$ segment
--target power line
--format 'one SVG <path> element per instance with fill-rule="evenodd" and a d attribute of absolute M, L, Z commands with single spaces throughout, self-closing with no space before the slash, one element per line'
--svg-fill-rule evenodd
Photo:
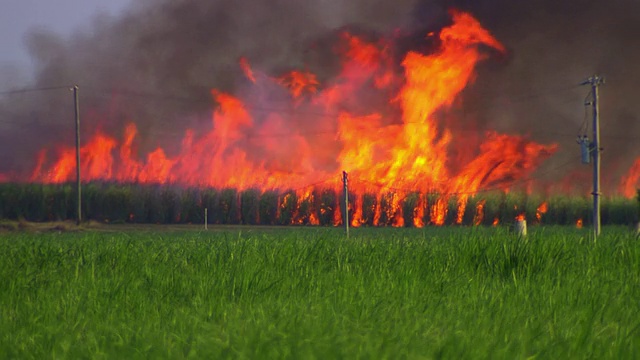
<path fill-rule="evenodd" d="M 148 93 L 128 90 L 113 90 L 109 92 L 103 89 L 97 88 L 88 88 L 95 90 L 84 97 L 96 97 L 113 96 L 114 91 L 118 93 L 133 96 L 158 99 L 163 101 L 168 100 L 173 100 L 194 103 L 205 103 L 209 105 L 215 102 L 211 99 L 205 101 L 201 98 L 153 93 Z M 288 114 L 292 116 L 304 116 L 325 117 L 336 119 L 340 117 L 342 113 L 317 112 L 313 111 L 301 111 L 295 108 L 284 108 L 259 106 L 244 102 L 244 107 L 252 111 Z M 255 133 L 245 134 L 242 138 L 250 139 L 268 137 L 284 137 L 304 135 L 308 136 L 334 134 L 336 133 L 336 129 L 300 131 L 292 132 L 268 133 Z M 572 85 L 525 95 L 518 95 L 513 98 L 514 102 L 521 102 L 533 99 L 552 95 L 574 89 L 580 85 Z M 15 90 L 6 93 L 19 93 L 68 88 L 68 86 L 58 86 L 54 87 L 46 87 L 29 89 Z M 372 128 L 381 129 L 392 126 L 408 124 L 422 124 L 425 122 L 419 121 L 411 121 L 386 124 L 380 124 Z M 357 128 L 364 129 L 372 129 L 371 125 L 363 125 Z M 571 136 L 575 135 L 546 132 L 554 135 Z M 478 130 L 456 129 L 456 132 L 465 131 L 476 131 Z M 471 109 L 471 113 L 482 110 L 476 107 Z M 466 114 L 470 114 L 469 107 L 462 110 Z M 555 114 L 566 120 L 567 118 L 559 114 Z M 230 138 L 223 136 L 218 136 L 219 139 Z M 545 133 L 540 130 L 533 133 Z M 632 137 L 627 140 L 637 140 Z M 5 123 L 11 123 L 8 121 L 2 121 Z M 103 94 L 103 96 L 95 95 L 97 94 Z"/>
<path fill-rule="evenodd" d="M 191 103 L 211 104 L 216 102 L 212 99 L 203 100 L 204 97 L 199 97 L 181 96 L 165 94 L 141 92 L 137 91 L 116 89 L 111 91 L 99 88 L 88 88 L 95 90 L 93 95 L 85 95 L 85 97 L 112 97 L 116 93 L 120 95 L 124 95 L 155 99 L 164 101 L 169 100 Z M 258 112 L 287 113 L 293 115 L 304 115 L 322 117 L 336 118 L 342 115 L 342 113 L 337 113 L 309 111 L 301 111 L 293 107 L 267 107 L 243 101 L 242 104 L 246 109 Z M 517 95 L 511 98 L 511 103 L 527 102 L 530 100 L 554 95 L 574 89 L 581 85 L 571 85 L 528 94 L 523 94 Z M 474 113 L 495 105 L 480 107 L 467 107 L 462 111 L 466 114 L 469 113 Z M 505 98 L 510 95 L 504 95 L 493 98 L 496 99 Z M 576 101 L 573 99 L 562 104 Z M 416 122 L 407 122 L 410 123 L 418 123 Z"/>
<path fill-rule="evenodd" d="M 19 89 L 6 91 L 2 91 L 1 90 L 0 95 L 9 95 L 26 93 L 37 92 L 65 89 L 70 89 L 74 87 L 72 86 L 53 86 L 51 87 L 29 88 Z"/>
<path fill-rule="evenodd" d="M 541 98 L 569 91 L 580 87 L 580 84 L 573 84 L 575 85 L 564 86 L 556 88 L 551 88 L 545 91 L 536 92 L 528 94 L 521 94 L 514 97 L 517 101 L 526 101 L 537 98 Z"/>
<path fill-rule="evenodd" d="M 213 138 L 224 139 L 229 139 L 235 141 L 257 139 L 273 137 L 309 136 L 335 134 L 339 131 L 336 129 L 318 130 L 264 133 L 248 133 L 236 138 L 225 136 L 216 136 Z M 318 116 L 324 116 L 338 118 L 340 114 L 306 112 L 300 112 L 294 109 L 253 107 L 249 104 L 249 109 L 276 112 L 285 112 L 291 114 L 303 114 Z M 143 93 L 129 93 L 138 96 L 166 99 L 172 99 L 182 101 L 201 101 L 194 98 L 155 94 Z M 8 92 L 4 92 L 0 94 L 12 94 L 61 89 L 67 89 L 67 86 L 57 86 L 55 87 L 47 87 L 28 89 L 15 90 Z M 387 127 L 408 124 L 421 124 L 424 122 L 404 122 L 396 124 L 377 124 L 374 126 L 368 125 L 356 126 L 356 129 L 383 129 Z M 518 101 L 526 101 L 531 99 L 553 94 L 553 92 L 547 91 L 546 92 L 534 93 L 526 96 L 522 95 L 514 99 Z M 450 193 L 449 195 L 466 195 L 498 190 L 505 188 L 496 186 L 471 192 Z M 621 140 L 638 141 L 640 138 L 636 137 L 611 135 L 602 137 L 609 138 L 613 138 Z M 569 137 L 574 137 L 574 134 L 554 132 L 550 131 L 533 131 L 534 134 L 544 133 Z M 559 88 L 554 91 L 561 92 L 572 90 L 580 85 Z M 508 186 L 513 186 L 525 182 L 533 180 L 533 178 L 513 182 Z M 387 189 L 399 191 L 411 191 L 406 189 L 383 186 Z M 465 131 L 477 131 L 479 130 L 460 129 L 456 129 L 456 132 Z M 564 115 L 558 112 L 557 116 L 567 119 Z M 207 101 L 208 105 L 212 103 L 211 102 Z M 564 163 L 561 167 L 567 166 Z M 376 186 L 381 185 L 370 183 Z"/>
<path fill-rule="evenodd" d="M 301 190 L 310 188 L 314 188 L 319 185 L 335 180 L 333 176 L 325 179 L 321 181 L 311 183 L 307 185 L 296 188 L 283 190 L 276 194 L 279 196 L 285 195 L 292 192 L 297 192 Z"/>
<path fill-rule="evenodd" d="M 232 140 L 236 141 L 247 140 L 257 140 L 267 138 L 272 138 L 302 136 L 307 137 L 338 134 L 338 129 L 322 129 L 320 130 L 297 131 L 283 132 L 254 132 L 246 133 L 238 137 L 217 135 L 207 137 L 220 140 Z M 564 137 L 573 141 L 576 135 L 572 133 L 543 130 L 536 130 L 521 134 L 515 134 L 516 136 L 543 135 L 551 135 Z M 473 133 L 494 132 L 498 134 L 509 134 L 509 132 L 496 130 L 480 129 L 456 128 L 452 133 Z M 640 137 L 621 135 L 609 135 L 603 134 L 601 138 L 636 142 L 640 141 Z M 389 127 L 397 126 L 405 124 L 419 124 L 416 122 L 408 122 L 406 123 L 382 125 L 374 127 L 364 125 L 354 127 L 358 130 L 374 129 L 379 130 Z M 168 135 L 175 138 L 184 137 L 184 133 L 177 133 L 169 130 L 155 128 L 154 133 Z M 26 122 L 19 120 L 1 120 L 1 124 L 23 124 Z M 9 117 L 19 117 L 23 115 L 8 112 L 0 109 L 0 113 L 3 113 Z"/>

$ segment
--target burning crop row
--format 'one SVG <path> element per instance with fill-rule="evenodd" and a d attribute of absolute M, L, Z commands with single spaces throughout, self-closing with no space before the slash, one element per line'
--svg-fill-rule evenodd
<path fill-rule="evenodd" d="M 83 195 L 83 219 L 114 223 L 160 223 L 164 224 L 183 223 L 202 224 L 207 209 L 207 222 L 213 224 L 280 225 L 305 225 L 338 226 L 343 224 L 343 198 L 341 192 L 321 186 L 296 190 L 270 191 L 264 192 L 258 189 L 207 189 L 170 186 L 96 183 L 85 185 Z M 591 202 L 589 198 L 570 198 L 558 196 L 547 199 L 533 195 L 497 192 L 468 197 L 466 208 L 462 209 L 456 196 L 423 195 L 416 192 L 404 195 L 392 192 L 349 194 L 349 224 L 354 227 L 420 227 L 434 225 L 492 226 L 512 224 L 516 218 L 526 218 L 531 224 L 560 225 L 588 224 L 590 220 Z M 55 221 L 75 218 L 75 193 L 71 184 L 0 184 L 0 219 L 23 219 L 31 221 Z M 602 204 L 603 224 L 630 224 L 637 221 L 639 204 L 630 199 L 607 199 Z"/>
<path fill-rule="evenodd" d="M 388 41 L 369 42 L 348 33 L 343 34 L 342 67 L 337 78 L 321 86 L 313 74 L 296 70 L 278 79 L 253 71 L 246 59 L 241 59 L 241 65 L 252 85 L 245 98 L 213 90 L 212 94 L 218 106 L 213 115 L 211 130 L 202 134 L 187 129 L 179 155 L 169 156 L 161 146 L 149 153 L 144 160 L 138 160 L 135 148 L 137 129 L 133 123 L 127 127 L 122 142 L 101 132 L 94 135 L 81 149 L 83 179 L 92 180 L 216 187 L 257 188 L 262 190 L 300 187 L 342 169 L 385 190 L 392 187 L 411 189 L 422 193 L 433 192 L 443 193 L 462 192 L 471 194 L 486 186 L 497 186 L 506 190 L 516 180 L 527 176 L 557 149 L 556 145 L 541 145 L 522 137 L 494 133 L 476 144 L 475 149 L 463 153 L 459 143 L 467 141 L 454 135 L 446 126 L 446 110 L 452 106 L 460 92 L 473 80 L 475 64 L 487 56 L 483 49 L 504 52 L 504 47 L 495 39 L 468 13 L 452 12 L 453 24 L 440 31 L 437 48 L 427 54 L 409 50 L 401 64 L 403 76 L 399 76 L 390 54 L 393 44 Z M 67 147 L 51 164 L 43 151 L 30 181 L 58 184 L 74 177 L 74 151 Z M 269 92 L 281 93 L 289 90 L 290 113 L 275 112 L 261 113 L 251 112 L 251 103 L 261 103 Z M 311 112 L 337 115 L 324 117 L 322 123 L 300 115 Z M 313 136 L 323 129 L 333 129 L 333 138 L 308 136 L 303 130 L 310 130 Z M 281 138 L 259 136 L 284 131 L 290 132 Z M 452 150 L 462 154 L 462 160 L 452 159 L 449 154 Z M 385 98 L 384 103 L 372 104 L 367 98 Z M 352 190 L 362 194 L 371 190 L 363 186 Z M 460 207 L 464 207 L 467 200 L 463 197 L 458 199 Z M 313 120 L 316 124 L 297 125 Z"/>
<path fill-rule="evenodd" d="M 540 164 L 557 150 L 557 144 L 540 144 L 521 136 L 488 132 L 484 138 L 469 138 L 457 133 L 448 126 L 451 120 L 448 110 L 457 105 L 461 91 L 473 81 L 475 66 L 488 56 L 505 52 L 504 46 L 467 13 L 453 11 L 451 25 L 428 37 L 435 46 L 428 52 L 408 51 L 398 65 L 392 55 L 394 48 L 393 39 L 371 41 L 343 32 L 340 50 L 341 66 L 337 76 L 323 83 L 310 71 L 296 70 L 275 78 L 252 69 L 247 58 L 239 62 L 247 78 L 247 87 L 237 95 L 214 90 L 210 92 L 216 105 L 210 128 L 205 131 L 186 129 L 179 151 L 172 155 L 161 145 L 141 158 L 138 152 L 138 129 L 133 121 L 126 127 L 121 140 L 98 131 L 80 148 L 82 180 L 145 184 L 169 184 L 188 187 L 251 189 L 264 193 L 305 187 L 345 169 L 357 180 L 349 190 L 354 193 L 354 224 L 370 222 L 376 226 L 382 209 L 369 220 L 363 220 L 364 202 L 370 193 L 379 205 L 392 192 L 387 216 L 395 217 L 393 225 L 425 226 L 424 218 L 428 215 L 430 224 L 443 225 L 446 221 L 450 201 L 456 202 L 456 223 L 461 223 L 471 196 L 487 189 L 508 190 L 528 179 Z M 46 150 L 41 151 L 29 181 L 41 183 L 66 183 L 75 178 L 75 151 L 69 147 L 61 147 L 56 158 L 50 160 Z M 625 193 L 637 182 L 640 172 L 632 172 L 625 181 Z M 260 104 L 270 104 L 275 97 L 287 105 L 272 112 Z M 404 210 L 402 204 L 417 193 L 412 209 Z M 437 200 L 428 200 L 429 194 L 441 194 Z"/>

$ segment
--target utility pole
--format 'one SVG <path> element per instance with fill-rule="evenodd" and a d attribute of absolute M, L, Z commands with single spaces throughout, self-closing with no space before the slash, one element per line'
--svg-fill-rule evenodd
<path fill-rule="evenodd" d="M 343 171 L 343 179 L 342 177 L 343 182 L 344 202 L 344 222 L 345 230 L 347 238 L 349 238 L 349 216 L 348 209 L 349 211 L 348 204 L 348 175 L 346 171 Z"/>
<path fill-rule="evenodd" d="M 593 159 L 593 213 L 594 235 L 596 239 L 600 235 L 601 227 L 600 204 L 600 169 L 601 165 L 600 160 L 600 153 L 601 149 L 600 144 L 599 113 L 599 85 L 604 84 L 605 80 L 601 76 L 595 75 L 581 83 L 581 85 L 591 85 L 592 99 L 590 104 L 588 103 L 584 105 L 592 105 L 593 125 L 593 137 L 590 148 Z"/>
<path fill-rule="evenodd" d="M 75 136 L 76 156 L 76 172 L 77 204 L 76 224 L 79 226 L 82 220 L 81 197 L 81 190 L 80 149 L 80 120 L 79 101 L 79 97 L 78 92 L 79 88 L 76 84 L 72 89 L 74 98 L 75 118 L 75 128 L 76 132 Z"/>

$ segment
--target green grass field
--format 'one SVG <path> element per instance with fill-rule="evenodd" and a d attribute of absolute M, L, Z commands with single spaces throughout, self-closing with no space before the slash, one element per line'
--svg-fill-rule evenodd
<path fill-rule="evenodd" d="M 198 231 L 58 232 L 43 233 L 11 232 L 0 235 L 0 358 L 40 359 L 53 358 L 288 358 L 296 359 L 359 358 L 419 359 L 424 358 L 555 358 L 640 358 L 640 243 L 627 228 L 605 227 L 597 243 L 589 239 L 589 229 L 531 227 L 527 240 L 518 240 L 504 228 L 447 227 L 419 229 L 355 228 L 347 241 L 339 228 L 238 229 L 203 232 Z"/>

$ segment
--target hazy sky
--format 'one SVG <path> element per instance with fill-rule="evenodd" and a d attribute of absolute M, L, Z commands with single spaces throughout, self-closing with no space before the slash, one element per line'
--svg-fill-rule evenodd
<path fill-rule="evenodd" d="M 26 72 L 30 70 L 31 62 L 24 43 L 25 33 L 30 29 L 36 27 L 46 29 L 66 37 L 74 30 L 79 28 L 90 28 L 91 20 L 98 14 L 105 14 L 118 15 L 132 0 L 4 0 L 0 0 L 0 66 L 6 66 L 13 65 Z"/>

